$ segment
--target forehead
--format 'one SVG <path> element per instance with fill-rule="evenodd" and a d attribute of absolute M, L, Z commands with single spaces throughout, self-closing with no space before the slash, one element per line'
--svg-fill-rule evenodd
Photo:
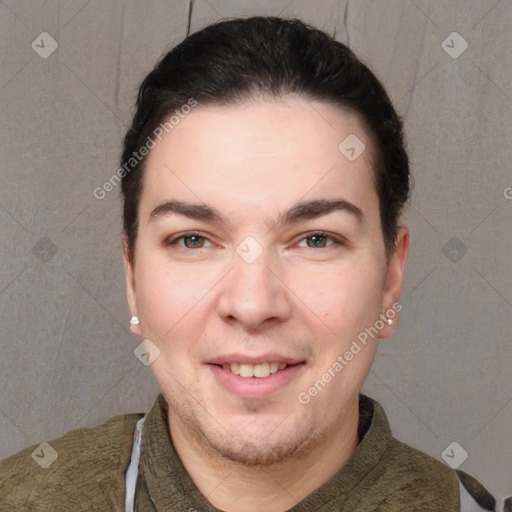
<path fill-rule="evenodd" d="M 237 215 L 247 214 L 251 211 L 271 216 L 270 212 L 302 199 L 340 197 L 353 203 L 370 203 L 369 208 L 375 207 L 376 197 L 372 166 L 372 148 L 370 138 L 356 115 L 325 103 L 293 97 L 278 100 L 252 101 L 243 104 L 230 106 L 198 106 L 161 139 L 151 151 L 146 162 L 141 205 L 141 213 L 159 202 L 175 199 L 213 204 L 228 211 L 237 209 Z M 363 149 L 358 158 L 352 158 Z"/>

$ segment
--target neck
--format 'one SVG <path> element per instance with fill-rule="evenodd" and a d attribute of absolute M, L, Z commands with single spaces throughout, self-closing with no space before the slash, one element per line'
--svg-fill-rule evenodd
<path fill-rule="evenodd" d="M 304 447 L 287 460 L 275 465 L 252 467 L 228 460 L 205 445 L 205 441 L 191 435 L 185 424 L 169 409 L 169 429 L 174 447 L 187 472 L 199 490 L 215 507 L 228 512 L 282 512 L 290 509 L 322 485 L 348 462 L 357 447 L 358 441 L 358 418 L 359 406 L 357 398 L 341 420 L 313 446 Z"/>

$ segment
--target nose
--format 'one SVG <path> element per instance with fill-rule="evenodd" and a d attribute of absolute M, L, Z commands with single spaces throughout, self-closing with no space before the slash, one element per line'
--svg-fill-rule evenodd
<path fill-rule="evenodd" d="M 223 287 L 219 297 L 218 308 L 220 316 L 225 320 L 232 323 L 237 322 L 247 330 L 255 330 L 264 323 L 274 322 L 279 323 L 289 318 L 292 310 L 291 304 L 289 300 L 290 294 L 284 279 L 280 274 L 278 264 L 264 251 L 256 260 L 250 262 L 246 260 L 237 253 L 233 255 L 233 268 L 222 282 Z"/>

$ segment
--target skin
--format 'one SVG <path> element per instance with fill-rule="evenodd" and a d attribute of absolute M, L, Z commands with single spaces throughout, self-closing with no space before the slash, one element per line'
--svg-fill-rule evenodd
<path fill-rule="evenodd" d="M 197 107 L 152 149 L 146 162 L 134 263 L 124 253 L 129 310 L 142 321 L 132 332 L 154 343 L 162 352 L 150 367 L 169 406 L 169 427 L 174 447 L 195 484 L 213 505 L 225 511 L 281 511 L 289 509 L 328 480 L 347 462 L 357 448 L 358 395 L 377 351 L 377 339 L 391 336 L 398 316 L 373 339 L 307 404 L 299 403 L 298 394 L 308 390 L 366 328 L 372 325 L 399 300 L 408 250 L 408 229 L 400 226 L 394 253 L 386 259 L 372 169 L 371 140 L 357 117 L 333 106 L 289 96 L 278 100 L 253 100 L 242 105 Z M 244 399 L 220 385 L 206 362 L 219 354 L 235 353 L 255 355 L 274 351 L 306 362 L 294 379 L 269 397 Z M 348 211 L 338 211 L 287 225 L 277 225 L 278 216 L 299 201 L 342 199 L 362 210 L 362 220 Z M 153 209 L 169 200 L 208 205 L 217 209 L 224 217 L 222 222 L 197 220 L 173 213 L 151 216 Z M 349 134 L 356 134 L 367 149 L 352 163 L 337 148 Z M 263 252 L 253 263 L 247 263 L 235 250 L 248 235 L 259 243 Z M 190 231 L 198 231 L 203 238 L 178 239 L 174 245 L 164 243 Z M 320 230 L 340 239 L 339 245 L 328 238 L 311 238 L 311 231 Z"/>

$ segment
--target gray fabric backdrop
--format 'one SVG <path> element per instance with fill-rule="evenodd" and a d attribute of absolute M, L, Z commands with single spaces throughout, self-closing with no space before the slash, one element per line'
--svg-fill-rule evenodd
<path fill-rule="evenodd" d="M 404 293 L 401 323 L 392 339 L 381 341 L 378 357 L 363 390 L 383 403 L 396 437 L 477 477 L 498 497 L 512 495 L 512 387 L 511 383 L 512 281 L 510 262 L 512 251 L 512 175 L 510 159 L 512 136 L 512 2 L 508 0 L 437 1 L 257 0 L 154 0 L 150 2 L 85 0 L 57 1 L 3 0 L 0 4 L 1 75 L 0 88 L 2 167 L 0 177 L 0 310 L 2 315 L 0 425 L 0 457 L 34 443 L 55 438 L 75 427 L 95 425 L 118 413 L 146 411 L 158 392 L 149 370 L 132 355 L 140 340 L 129 333 L 120 250 L 120 202 L 117 188 L 100 201 L 93 194 L 116 170 L 122 136 L 128 123 L 138 84 L 162 53 L 185 37 L 189 17 L 192 32 L 221 17 L 258 14 L 300 17 L 336 35 L 351 47 L 380 77 L 405 120 L 416 186 L 406 220 L 412 232 L 412 247 Z"/>

